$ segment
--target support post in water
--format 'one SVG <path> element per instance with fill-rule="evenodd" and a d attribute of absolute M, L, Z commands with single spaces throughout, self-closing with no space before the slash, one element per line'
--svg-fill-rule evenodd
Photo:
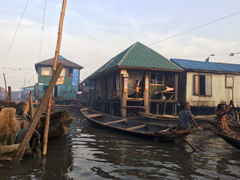
<path fill-rule="evenodd" d="M 12 102 L 12 95 L 11 86 L 8 86 L 8 96 L 9 102 Z"/>
<path fill-rule="evenodd" d="M 59 64 L 51 80 L 42 100 L 38 108 L 30 125 L 24 139 L 21 143 L 17 152 L 15 155 L 13 163 L 19 162 L 22 158 L 34 131 L 36 127 L 43 112 L 45 111 L 47 103 L 49 98 L 52 94 L 54 88 L 59 77 L 64 66 L 63 64 Z"/>
<path fill-rule="evenodd" d="M 58 32 L 57 46 L 56 46 L 54 62 L 53 67 L 53 73 L 55 72 L 58 62 L 60 47 L 61 46 L 62 32 L 63 24 L 65 13 L 66 8 L 67 0 L 63 0 L 62 8 L 61 13 Z M 45 123 L 44 135 L 43 142 L 43 153 L 41 154 L 45 155 L 47 154 L 47 152 L 48 136 L 49 130 L 50 118 L 52 102 L 52 96 L 50 96 L 48 103 L 47 109 L 47 113 Z"/>

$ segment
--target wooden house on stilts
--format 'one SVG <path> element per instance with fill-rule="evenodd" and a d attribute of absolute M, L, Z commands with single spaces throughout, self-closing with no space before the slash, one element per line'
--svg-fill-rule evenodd
<path fill-rule="evenodd" d="M 155 113 L 165 113 L 167 107 L 168 113 L 177 115 L 176 114 L 177 109 L 176 104 L 178 101 L 178 73 L 184 71 L 180 67 L 150 48 L 138 42 L 129 47 L 125 50 L 111 59 L 90 76 L 86 79 L 90 81 L 89 96 L 88 100 L 94 109 L 114 115 L 120 115 L 124 117 L 133 113 L 140 111 Z"/>

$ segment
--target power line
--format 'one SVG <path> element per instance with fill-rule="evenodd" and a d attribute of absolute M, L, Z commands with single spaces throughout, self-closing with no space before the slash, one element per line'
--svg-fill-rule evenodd
<path fill-rule="evenodd" d="M 45 22 L 45 18 L 46 4 L 46 0 L 45 0 L 44 4 L 43 13 L 42 25 L 41 34 L 40 44 L 39 55 L 39 62 L 41 58 L 42 45 L 43 35 L 44 26 Z"/>
<path fill-rule="evenodd" d="M 16 30 L 13 37 L 9 47 L 7 51 L 7 52 L 2 60 L 0 65 L 2 65 L 6 59 L 9 53 L 14 41 L 19 28 L 24 15 L 28 5 L 29 0 L 27 0 L 24 10 L 22 14 L 19 22 Z"/>
<path fill-rule="evenodd" d="M 240 11 L 237 12 L 229 15 L 215 20 L 201 25 L 188 30 L 174 35 L 163 39 L 152 43 L 148 45 L 153 45 L 167 40 L 171 39 L 175 37 L 178 37 L 179 36 L 187 33 L 198 29 L 209 25 L 217 22 L 230 17 L 240 14 Z"/>

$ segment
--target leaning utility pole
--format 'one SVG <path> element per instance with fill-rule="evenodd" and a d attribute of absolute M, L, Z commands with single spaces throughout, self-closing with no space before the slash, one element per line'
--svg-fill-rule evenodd
<path fill-rule="evenodd" d="M 56 46 L 54 62 L 53 67 L 53 75 L 56 70 L 56 69 L 58 62 L 60 47 L 61 46 L 62 32 L 63 24 L 65 13 L 66 8 L 67 0 L 63 0 L 62 8 L 60 18 L 58 33 L 57 45 Z M 47 107 L 47 113 L 45 123 L 44 135 L 43 144 L 43 153 L 41 154 L 46 155 L 47 153 L 48 135 L 49 131 L 50 117 L 51 111 L 52 101 L 53 91 L 52 94 L 49 98 L 48 104 Z"/>

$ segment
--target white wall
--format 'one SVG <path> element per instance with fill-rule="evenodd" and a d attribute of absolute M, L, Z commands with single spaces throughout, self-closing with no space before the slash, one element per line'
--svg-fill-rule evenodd
<path fill-rule="evenodd" d="M 225 87 L 225 74 L 217 74 L 203 73 L 187 72 L 187 78 L 186 87 L 187 85 L 186 92 L 186 101 L 190 102 L 191 106 L 201 106 L 216 107 L 219 103 L 229 101 L 229 92 L 230 90 Z M 204 75 L 211 75 L 212 77 L 212 95 L 211 97 L 194 95 L 194 75 L 199 75 L 197 74 Z M 234 78 L 233 97 L 234 103 L 236 107 L 240 107 L 240 75 L 234 75 L 233 74 Z M 229 104 L 229 102 L 226 103 Z"/>

